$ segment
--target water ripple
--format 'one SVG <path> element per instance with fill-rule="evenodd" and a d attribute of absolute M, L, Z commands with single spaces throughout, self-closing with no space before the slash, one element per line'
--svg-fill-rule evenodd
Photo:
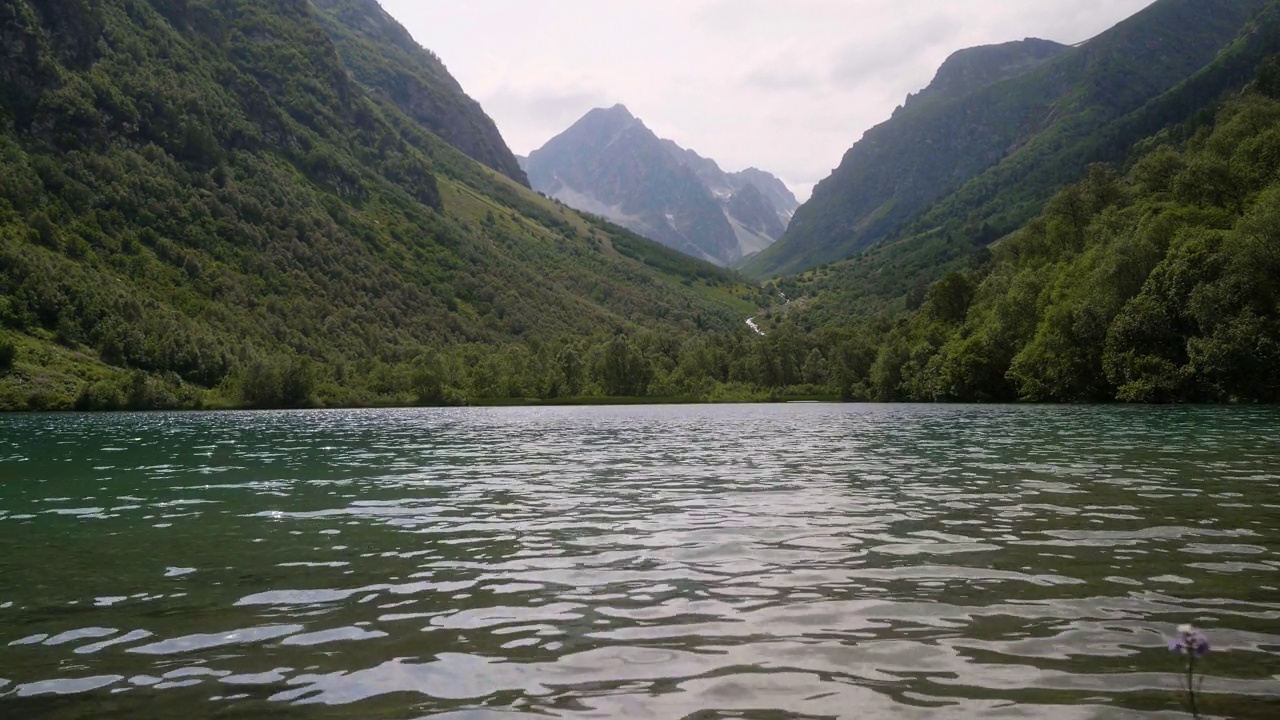
<path fill-rule="evenodd" d="M 0 418 L 0 542 L 0 709 L 23 718 L 311 717 L 319 705 L 327 717 L 470 720 L 547 718 L 1065 718 L 1178 716 L 1178 660 L 1164 649 L 1165 638 L 1179 622 L 1202 625 L 1215 641 L 1204 685 L 1207 711 L 1217 716 L 1280 717 L 1280 412 L 1260 409 L 806 406 L 776 406 L 33 416 Z"/>

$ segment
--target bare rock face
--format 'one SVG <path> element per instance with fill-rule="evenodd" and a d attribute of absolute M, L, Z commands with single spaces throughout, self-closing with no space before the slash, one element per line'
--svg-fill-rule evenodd
<path fill-rule="evenodd" d="M 681 252 L 726 266 L 771 245 L 782 235 L 798 203 L 783 183 L 772 175 L 756 169 L 726 174 L 715 162 L 657 136 L 621 104 L 611 108 L 593 110 L 560 135 L 522 161 L 533 188 L 578 209 L 599 215 Z"/>

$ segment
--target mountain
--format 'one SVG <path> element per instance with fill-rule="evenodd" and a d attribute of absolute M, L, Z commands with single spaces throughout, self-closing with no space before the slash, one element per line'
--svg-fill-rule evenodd
<path fill-rule="evenodd" d="M 961 190 L 940 201 L 898 235 L 843 260 L 774 282 L 790 298 L 808 298 L 806 322 L 817 325 L 838 324 L 857 318 L 899 313 L 903 307 L 918 303 L 930 283 L 987 257 L 989 240 L 1010 234 L 990 226 L 1017 222 L 1028 207 L 1042 207 L 1041 195 L 1060 184 L 1064 174 L 1086 176 L 1092 163 L 1107 163 L 1125 167 L 1146 147 L 1207 131 L 1207 124 L 1224 98 L 1232 98 L 1245 90 L 1280 49 L 1280 0 L 1272 0 L 1210 64 L 1137 110 L 1062 149 L 1047 163 L 1037 165 L 1035 153 L 993 168 Z M 994 187 L 1002 188 L 997 197 L 983 200 Z"/>
<path fill-rule="evenodd" d="M 422 47 L 374 0 L 310 0 L 348 70 L 366 89 L 383 97 L 439 137 L 485 165 L 527 186 L 527 177 L 491 119 L 450 74 L 438 56 Z"/>
<path fill-rule="evenodd" d="M 1021 226 L 1059 188 L 1081 176 L 1089 160 L 1116 160 L 1124 148 L 1089 158 L 1077 150 L 1110 124 L 1134 112 L 1210 64 L 1268 0 L 1159 0 L 1140 13 L 1086 43 L 1070 48 L 1038 40 L 964 51 L 949 59 L 932 83 L 854 145 L 833 174 L 817 186 L 811 200 L 798 210 L 784 239 L 741 266 L 751 275 L 774 276 L 797 272 L 849 256 L 885 240 L 902 235 L 926 235 L 952 224 L 977 228 L 972 234 L 988 241 Z"/>
<path fill-rule="evenodd" d="M 781 180 L 772 174 L 757 168 L 752 167 L 735 173 L 728 173 L 729 182 L 732 187 L 740 189 L 749 185 L 755 187 L 764 197 L 767 202 L 776 210 L 780 224 L 785 228 L 789 223 L 800 204 L 791 191 Z"/>
<path fill-rule="evenodd" d="M 798 204 L 784 184 L 772 175 L 756 169 L 726 174 L 715 162 L 657 136 L 622 105 L 592 111 L 523 161 L 533 188 L 578 209 L 605 217 L 676 250 L 726 266 L 769 246 L 781 236 Z"/>
<path fill-rule="evenodd" d="M 746 255 L 755 253 L 770 245 L 783 235 L 799 203 L 786 185 L 774 175 L 753 167 L 736 173 L 725 173 L 715 161 L 702 157 L 693 150 L 685 149 L 670 140 L 662 140 L 672 157 L 692 170 L 722 205 Z"/>
<path fill-rule="evenodd" d="M 942 102 L 960 98 L 1030 71 L 1071 50 L 1070 46 L 1042 39 L 1029 38 L 1024 40 L 960 50 L 950 56 L 938 70 L 933 80 L 924 90 L 907 98 L 906 106 L 922 102 Z"/>
<path fill-rule="evenodd" d="M 630 338 L 740 328 L 758 293 L 732 274 L 558 205 L 466 155 L 430 130 L 437 103 L 464 108 L 462 97 L 419 96 L 408 108 L 359 78 L 398 75 L 414 55 L 395 45 L 364 44 L 356 68 L 334 35 L 369 32 L 361 16 L 298 0 L 16 0 L 0 5 L 0 39 L 8 58 L 0 66 L 0 408 L 141 407 L 400 403 L 443 399 L 436 380 L 445 358 L 458 370 L 448 398 L 543 396 L 617 375 L 608 347 Z M 575 354 L 556 355 L 562 337 L 578 343 Z"/>

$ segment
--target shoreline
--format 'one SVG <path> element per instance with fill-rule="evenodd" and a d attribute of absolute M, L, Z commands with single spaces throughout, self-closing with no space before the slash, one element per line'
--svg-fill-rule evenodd
<path fill-rule="evenodd" d="M 213 403 L 200 407 L 142 408 L 74 408 L 0 409 L 0 416 L 47 414 L 59 415 L 74 414 L 146 413 L 245 412 L 357 410 L 396 410 L 470 408 L 541 407 L 565 407 L 699 405 L 796 404 L 805 403 L 854 404 L 862 401 L 841 399 L 837 396 L 819 395 L 808 395 L 782 398 L 750 398 L 709 400 L 695 397 L 583 397 L 548 399 L 524 398 L 494 398 L 454 404 L 383 403 L 282 406 L 274 407 L 255 407 L 246 405 Z"/>
<path fill-rule="evenodd" d="M 89 409 L 77 408 L 0 410 L 0 416 L 49 415 L 92 415 L 170 413 L 253 413 L 291 411 L 410 410 L 486 408 L 572 408 L 644 406 L 716 406 L 810 404 L 900 406 L 1034 407 L 1137 407 L 1146 408 L 1167 407 L 1186 408 L 1190 407 L 1231 409 L 1236 408 L 1278 408 L 1280 404 L 1260 402 L 1216 403 L 1134 403 L 1112 402 L 1065 403 L 1022 401 L 976 403 L 939 401 L 931 402 L 883 401 L 848 399 L 826 395 L 776 398 L 705 399 L 693 397 L 583 397 L 552 399 L 513 398 L 489 399 L 457 404 L 380 403 L 261 407 L 226 404 L 213 404 L 201 407 Z"/>

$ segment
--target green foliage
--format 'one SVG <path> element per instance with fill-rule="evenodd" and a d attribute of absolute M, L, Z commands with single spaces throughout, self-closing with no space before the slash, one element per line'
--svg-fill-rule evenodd
<path fill-rule="evenodd" d="M 926 307 L 933 318 L 941 322 L 949 324 L 959 323 L 965 319 L 976 289 L 974 284 L 965 273 L 953 272 L 935 284 L 930 288 L 926 297 Z"/>
<path fill-rule="evenodd" d="M 75 409 L 80 410 L 112 411 L 123 410 L 166 410 L 200 408 L 203 404 L 200 394 L 189 386 L 184 386 L 179 379 L 171 375 L 155 376 L 139 371 L 134 371 L 105 380 L 86 384 L 75 401 Z"/>
<path fill-rule="evenodd" d="M 316 383 L 316 370 L 313 362 L 306 357 L 283 356 L 257 357 L 248 362 L 242 369 L 239 384 L 241 396 L 246 405 L 259 408 L 302 407 L 313 405 L 315 401 L 313 397 Z"/>
<path fill-rule="evenodd" d="M 632 397 L 645 395 L 651 379 L 651 366 L 639 349 L 625 337 L 619 335 L 605 347 L 600 358 L 598 371 L 603 389 L 607 395 L 619 397 Z"/>
<path fill-rule="evenodd" d="M 1280 106 L 1266 65 L 1249 93 L 1137 147 L 1126 172 L 1081 162 L 1075 186 L 993 217 L 959 213 L 934 226 L 915 227 L 857 257 L 757 289 L 739 277 L 548 201 L 440 140 L 384 83 L 405 73 L 440 94 L 452 87 L 414 44 L 383 57 L 368 35 L 342 23 L 373 12 L 362 0 L 324 2 L 322 24 L 305 3 L 109 1 L 84 5 L 84 19 L 47 18 L 35 2 L 11 3 L 3 31 L 19 52 L 0 72 L 0 408 L 53 410 L 604 401 L 668 398 L 735 401 L 838 397 L 851 400 L 1280 401 Z M 765 297 L 792 298 L 760 314 Z M 1127 92 L 1104 82 L 1089 95 Z M 741 325 L 755 314 L 763 337 Z"/>
<path fill-rule="evenodd" d="M 378 94 L 383 94 L 402 112 L 472 158 L 524 185 L 528 182 L 514 155 L 504 143 L 496 126 L 475 101 L 464 95 L 439 58 L 423 48 L 373 0 L 312 0 L 344 63 L 358 81 Z"/>
<path fill-rule="evenodd" d="M 6 373 L 12 369 L 15 360 L 17 356 L 17 347 L 15 342 L 9 337 L 0 335 L 0 374 Z"/>
<path fill-rule="evenodd" d="M 255 406 L 461 401 L 465 397 L 439 393 L 427 382 L 411 388 L 411 361 L 438 348 L 482 345 L 504 347 L 608 331 L 677 333 L 733 328 L 754 309 L 756 290 L 732 274 L 556 205 L 476 162 L 435 135 L 411 111 L 376 87 L 371 92 L 351 80 L 368 73 L 432 72 L 432 107 L 466 109 L 472 105 L 439 63 L 419 48 L 382 47 L 302 2 L 114 0 L 84 4 L 84 18 L 70 19 L 46 4 L 20 0 L 0 10 L 6 47 L 26 48 L 0 69 L 0 323 L 13 331 L 23 352 L 0 390 L 0 406 L 67 408 L 75 404 L 92 408 L 243 403 Z M 507 386 L 536 396 L 542 378 Z M 46 373 L 29 358 L 59 363 L 59 373 Z M 137 371 L 160 385 L 128 387 Z"/>
<path fill-rule="evenodd" d="M 411 389 L 415 400 L 418 404 L 436 406 L 445 404 L 450 397 L 446 385 L 446 375 L 438 357 L 432 353 L 425 353 L 413 361 L 412 372 L 410 379 Z"/>
<path fill-rule="evenodd" d="M 870 367 L 859 362 L 857 374 L 839 380 L 841 388 L 864 388 L 864 396 L 884 400 L 1038 401 L 1225 402 L 1280 400 L 1280 383 L 1275 372 L 1280 353 L 1280 173 L 1243 171 L 1240 147 L 1262 148 L 1280 127 L 1280 103 L 1255 91 L 1227 104 L 1210 125 L 1179 150 L 1165 145 L 1135 163 L 1126 177 L 1096 165 L 1083 181 L 1058 193 L 1032 223 L 993 247 L 992 255 L 946 275 L 924 292 L 918 309 L 879 329 L 869 324 L 861 329 L 878 347 Z M 799 319 L 831 323 L 817 297 Z"/>

